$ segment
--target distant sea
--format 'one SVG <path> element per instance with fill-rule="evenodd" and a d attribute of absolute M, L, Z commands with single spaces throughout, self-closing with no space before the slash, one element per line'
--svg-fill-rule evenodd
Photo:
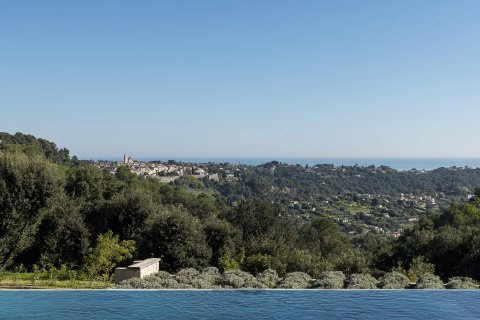
<path fill-rule="evenodd" d="M 342 166 L 340 165 L 351 166 L 355 165 L 362 166 L 368 166 L 372 165 L 379 166 L 384 165 L 399 170 L 422 169 L 427 170 L 431 170 L 443 167 L 463 167 L 480 168 L 480 158 L 327 158 L 259 158 L 203 158 L 199 157 L 185 158 L 180 157 L 178 158 L 153 157 L 137 158 L 133 157 L 134 159 L 144 161 L 151 161 L 158 160 L 162 161 L 173 160 L 185 162 L 200 163 L 205 163 L 209 162 L 222 163 L 227 162 L 233 164 L 237 164 L 258 165 L 275 160 L 283 163 L 292 164 L 299 164 L 303 166 L 307 165 L 312 166 L 316 164 L 332 164 L 336 166 Z"/>

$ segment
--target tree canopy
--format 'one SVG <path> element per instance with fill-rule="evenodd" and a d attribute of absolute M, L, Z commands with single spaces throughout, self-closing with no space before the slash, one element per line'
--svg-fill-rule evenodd
<path fill-rule="evenodd" d="M 185 188 L 180 184 L 165 184 L 154 178 L 138 176 L 125 167 L 120 167 L 114 176 L 87 163 L 69 160 L 68 153 L 57 149 L 55 145 L 28 135 L 17 135 L 0 134 L 0 269 L 10 269 L 21 264 L 31 270 L 35 265 L 79 268 L 86 267 L 101 276 L 110 274 L 115 264 L 156 256 L 162 259 L 162 267 L 169 271 L 192 267 L 216 266 L 223 271 L 238 267 L 256 274 L 273 268 L 281 276 L 290 272 L 305 272 L 316 278 L 328 271 L 336 270 L 348 275 L 369 272 L 380 275 L 393 270 L 400 271 L 412 279 L 434 272 L 443 279 L 459 276 L 480 279 L 480 190 L 467 202 L 453 204 L 440 214 L 425 217 L 396 241 L 372 234 L 350 237 L 329 217 L 321 216 L 308 220 L 298 219 L 282 206 L 269 198 L 247 197 L 231 203 L 224 197 L 203 192 L 200 184 L 192 184 L 198 189 Z M 266 177 L 251 175 L 252 181 L 239 188 L 264 190 Z M 286 188 L 298 183 L 282 178 L 279 173 L 272 176 Z M 270 163 L 261 168 L 270 172 L 279 163 Z"/>

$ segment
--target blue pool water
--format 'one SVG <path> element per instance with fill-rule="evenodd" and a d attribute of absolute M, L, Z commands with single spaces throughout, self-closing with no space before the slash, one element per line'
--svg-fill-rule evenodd
<path fill-rule="evenodd" d="M 184 319 L 480 319 L 480 290 L 475 291 L 445 290 L 441 291 L 417 290 L 390 291 L 386 290 L 360 291 L 313 290 L 307 291 L 257 291 L 253 290 L 237 291 L 98 291 L 0 291 L 0 319 Z"/>

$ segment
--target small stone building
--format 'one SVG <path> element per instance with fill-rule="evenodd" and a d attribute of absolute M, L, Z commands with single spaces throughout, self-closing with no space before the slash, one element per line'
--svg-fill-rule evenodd
<path fill-rule="evenodd" d="M 127 267 L 120 267 L 115 269 L 115 274 L 114 276 L 116 285 L 122 281 L 132 278 L 142 278 L 151 274 L 155 273 L 159 271 L 159 266 L 160 258 L 150 258 L 143 260 L 137 260 L 131 265 Z"/>

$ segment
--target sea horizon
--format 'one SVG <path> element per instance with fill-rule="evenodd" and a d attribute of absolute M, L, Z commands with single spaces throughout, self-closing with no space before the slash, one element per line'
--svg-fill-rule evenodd
<path fill-rule="evenodd" d="M 312 166 L 319 164 L 332 164 L 336 166 L 354 166 L 356 165 L 365 167 L 373 165 L 377 167 L 382 166 L 387 166 L 397 170 L 409 170 L 413 169 L 422 170 L 433 170 L 443 167 L 447 168 L 454 167 L 459 167 L 480 168 L 480 158 L 457 157 L 434 157 L 430 158 L 426 157 L 328 157 L 306 157 L 302 158 L 286 157 L 273 157 L 269 158 L 265 157 L 163 157 L 165 156 L 153 157 L 149 156 L 145 157 L 135 157 L 133 154 L 132 158 L 135 160 L 148 162 L 153 161 L 160 161 L 165 162 L 169 160 L 191 163 L 224 163 L 248 165 L 259 165 L 273 161 L 294 165 L 298 164 L 303 166 L 307 165 Z M 83 160 L 97 160 L 122 161 L 122 157 L 108 157 L 104 158 L 92 158 Z"/>

